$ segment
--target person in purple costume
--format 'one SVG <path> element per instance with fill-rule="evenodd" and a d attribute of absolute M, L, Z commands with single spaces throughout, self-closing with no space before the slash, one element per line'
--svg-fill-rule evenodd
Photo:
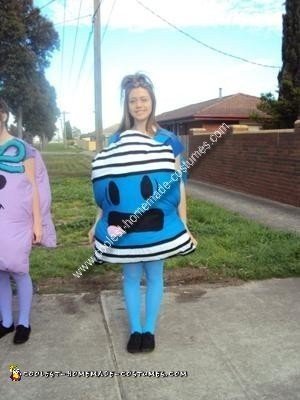
<path fill-rule="evenodd" d="M 33 290 L 31 278 L 29 272 L 29 256 L 33 244 L 43 244 L 49 247 L 56 247 L 56 237 L 53 223 L 47 219 L 46 236 L 43 240 L 43 226 L 39 190 L 37 170 L 36 166 L 41 167 L 41 161 L 37 156 L 35 149 L 22 140 L 14 137 L 9 133 L 7 124 L 10 110 L 4 100 L 0 98 L 0 338 L 15 330 L 13 319 L 12 300 L 12 292 L 10 277 L 14 279 L 17 287 L 19 308 L 18 320 L 13 342 L 19 344 L 27 341 L 31 332 L 30 317 Z M 43 192 L 40 197 L 45 197 Z"/>

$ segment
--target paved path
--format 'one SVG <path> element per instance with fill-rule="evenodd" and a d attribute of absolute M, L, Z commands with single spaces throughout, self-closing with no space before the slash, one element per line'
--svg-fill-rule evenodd
<path fill-rule="evenodd" d="M 35 295 L 32 313 L 32 333 L 29 342 L 18 346 L 12 344 L 13 333 L 0 340 L 0 400 L 22 399 L 30 400 L 188 400 L 300 400 L 300 278 L 288 279 L 276 279 L 247 283 L 240 286 L 218 287 L 203 285 L 167 288 L 156 335 L 157 347 L 153 353 L 128 354 L 125 349 L 128 336 L 126 316 L 121 292 L 117 290 L 93 294 Z M 62 376 L 53 378 L 23 376 L 20 382 L 10 382 L 9 368 L 10 364 L 16 364 L 23 371 L 53 371 L 123 371 L 130 375 L 132 371 L 158 371 L 182 373 L 188 376 L 178 377 L 75 377 Z"/>
<path fill-rule="evenodd" d="M 244 216 L 273 228 L 292 232 L 300 234 L 300 208 L 262 198 L 241 193 L 222 188 L 223 187 L 208 184 L 204 182 L 200 182 L 189 179 L 187 186 L 187 194 L 194 198 L 211 202 L 229 210 L 239 213 Z"/>

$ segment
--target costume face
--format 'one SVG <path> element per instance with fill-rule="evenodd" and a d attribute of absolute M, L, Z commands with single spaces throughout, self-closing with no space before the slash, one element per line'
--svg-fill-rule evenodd
<path fill-rule="evenodd" d="M 168 230 L 167 226 L 174 223 L 174 211 L 178 206 L 180 198 L 179 182 L 173 182 L 172 188 L 166 189 L 163 187 L 164 182 L 170 181 L 170 172 L 162 172 L 158 171 L 154 172 L 150 172 L 122 177 L 107 178 L 94 183 L 94 191 L 96 199 L 101 200 L 99 205 L 103 210 L 103 215 L 102 222 L 107 219 L 107 226 L 119 226 L 126 231 L 127 235 L 134 233 L 139 234 L 135 236 L 142 240 L 148 237 L 149 241 L 155 232 L 160 232 L 161 237 L 164 238 L 164 234 Z M 129 235 L 126 240 L 130 240 Z M 159 198 L 163 195 L 163 199 Z M 130 223 L 131 219 L 134 223 Z"/>
<path fill-rule="evenodd" d="M 128 101 L 128 105 L 130 114 L 134 119 L 135 121 L 142 122 L 147 121 L 152 111 L 152 101 L 149 92 L 145 88 L 139 87 L 131 90 L 129 94 Z"/>
<path fill-rule="evenodd" d="M 154 187 L 158 185 L 159 177 L 157 174 L 147 174 L 147 175 L 109 180 L 107 188 L 107 192 L 111 201 L 116 207 L 121 206 L 120 212 L 116 210 L 108 213 L 108 225 L 120 226 L 121 228 L 124 224 L 124 221 L 129 220 L 135 210 L 143 204 L 150 197 L 154 195 Z M 156 207 L 151 209 L 145 210 L 141 208 L 142 216 L 140 220 L 129 226 L 126 229 L 127 234 L 131 232 L 137 232 L 158 231 L 163 229 L 164 221 L 164 214 L 162 210 Z M 128 208 L 129 203 L 132 208 L 132 212 L 122 212 L 122 210 Z M 128 190 L 130 185 L 136 194 L 134 199 L 132 195 L 133 191 Z"/>

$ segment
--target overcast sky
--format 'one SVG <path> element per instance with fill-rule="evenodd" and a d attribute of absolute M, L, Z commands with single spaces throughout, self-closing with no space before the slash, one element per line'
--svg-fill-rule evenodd
<path fill-rule="evenodd" d="M 105 33 L 102 43 L 103 124 L 104 128 L 120 121 L 121 116 L 120 95 L 120 83 L 124 75 L 140 71 L 147 73 L 153 81 L 157 98 L 157 114 L 191 104 L 217 97 L 221 87 L 224 96 L 240 92 L 258 96 L 266 91 L 276 93 L 278 68 L 263 67 L 223 55 L 206 47 L 186 36 L 146 9 L 136 0 L 102 0 L 101 7 L 102 35 Z M 257 63 L 281 67 L 282 15 L 284 9 L 283 2 L 276 0 L 209 0 L 187 0 L 183 1 L 159 0 L 140 0 L 145 6 L 150 8 L 157 14 L 203 43 L 219 50 Z M 86 132 L 94 130 L 93 46 L 93 38 L 87 46 L 92 26 L 93 0 L 57 0 L 44 7 L 50 0 L 35 0 L 35 6 L 42 7 L 42 13 L 53 21 L 60 37 L 60 50 L 53 55 L 51 66 L 46 73 L 48 79 L 56 90 L 60 109 L 66 111 L 71 124 Z M 84 17 L 74 21 L 79 16 Z"/>

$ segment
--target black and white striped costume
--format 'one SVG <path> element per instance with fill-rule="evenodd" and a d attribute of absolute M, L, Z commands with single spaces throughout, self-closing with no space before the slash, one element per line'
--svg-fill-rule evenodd
<path fill-rule="evenodd" d="M 102 217 L 97 223 L 95 233 L 95 258 L 98 262 L 123 263 L 148 261 L 164 259 L 177 255 L 185 255 L 191 253 L 195 248 L 190 236 L 178 214 L 178 207 L 180 200 L 180 175 L 175 173 L 175 158 L 171 146 L 160 143 L 147 135 L 136 131 L 129 130 L 120 134 L 119 141 L 110 145 L 102 150 L 94 159 L 92 163 L 92 178 L 94 194 L 96 202 L 103 211 Z M 110 236 L 107 230 L 109 226 L 119 226 L 126 232 L 121 236 Z"/>

